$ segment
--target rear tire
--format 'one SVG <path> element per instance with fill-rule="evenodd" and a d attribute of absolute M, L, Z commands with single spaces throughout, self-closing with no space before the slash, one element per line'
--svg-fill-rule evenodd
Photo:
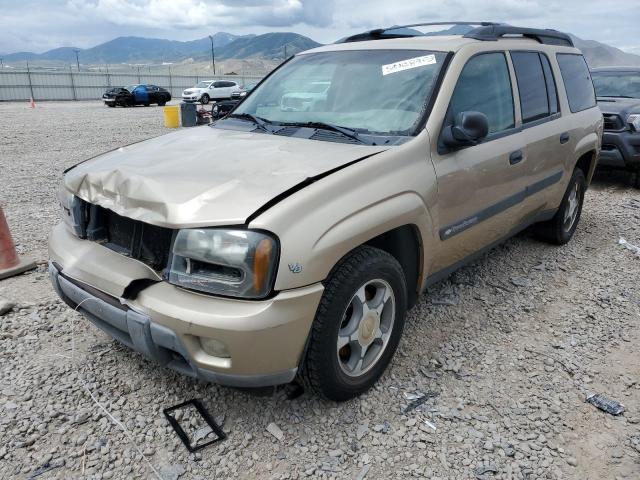
<path fill-rule="evenodd" d="M 113 108 L 117 105 L 114 103 L 107 103 L 107 106 L 111 108 Z"/>
<path fill-rule="evenodd" d="M 165 106 L 166 104 L 167 103 L 163 101 L 159 101 L 161 102 L 158 102 L 158 106 L 161 107 Z"/>
<path fill-rule="evenodd" d="M 534 228 L 534 232 L 538 238 L 549 243 L 559 245 L 563 245 L 569 242 L 573 236 L 577 227 L 580 218 L 586 190 L 586 180 L 583 172 L 579 169 L 575 169 L 572 176 L 562 201 L 558 210 L 551 220 L 537 224 Z"/>
<path fill-rule="evenodd" d="M 200 100 L 200 103 L 203 105 L 209 104 L 210 98 L 207 94 L 203 94 Z"/>
<path fill-rule="evenodd" d="M 389 364 L 398 345 L 403 330 L 407 305 L 407 289 L 403 270 L 396 259 L 384 251 L 363 245 L 347 255 L 334 269 L 325 283 L 325 290 L 317 310 L 310 334 L 308 346 L 301 373 L 301 381 L 321 396 L 334 401 L 345 401 L 362 394 L 373 386 Z"/>

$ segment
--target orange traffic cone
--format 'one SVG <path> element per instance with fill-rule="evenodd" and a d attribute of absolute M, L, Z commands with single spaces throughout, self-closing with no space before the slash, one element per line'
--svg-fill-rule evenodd
<path fill-rule="evenodd" d="M 36 109 L 36 105 L 35 102 L 32 97 L 30 97 L 30 101 L 29 104 L 30 108 L 34 109 L 35 107 Z"/>
<path fill-rule="evenodd" d="M 0 280 L 34 269 L 37 265 L 32 260 L 19 257 L 16 251 L 3 210 L 0 206 Z"/>

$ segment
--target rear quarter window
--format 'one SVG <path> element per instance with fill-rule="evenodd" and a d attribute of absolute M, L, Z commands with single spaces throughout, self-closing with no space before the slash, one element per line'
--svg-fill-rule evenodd
<path fill-rule="evenodd" d="M 583 56 L 579 54 L 566 54 L 558 53 L 556 56 L 560 69 L 566 92 L 571 112 L 576 113 L 596 106 L 596 98 L 592 79 L 587 65 Z"/>

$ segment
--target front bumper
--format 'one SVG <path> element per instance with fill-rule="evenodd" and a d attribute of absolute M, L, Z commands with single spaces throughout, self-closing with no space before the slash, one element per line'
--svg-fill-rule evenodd
<path fill-rule="evenodd" d="M 220 298 L 184 290 L 162 281 L 155 281 L 145 274 L 146 265 L 121 255 L 93 242 L 78 239 L 62 223 L 52 230 L 49 243 L 51 261 L 49 271 L 53 286 L 60 297 L 112 337 L 161 365 L 190 376 L 224 385 L 240 387 L 256 387 L 288 383 L 295 377 L 323 289 L 321 284 L 280 293 L 268 300 L 248 301 Z M 200 337 L 216 339 L 226 345 L 231 358 L 211 356 L 203 350 Z M 122 286 L 140 278 L 150 279 L 150 286 L 139 292 L 135 299 L 123 299 Z"/>
<path fill-rule="evenodd" d="M 201 95 L 191 95 L 187 96 L 183 95 L 181 99 L 185 102 L 195 102 L 199 100 L 200 96 Z"/>
<path fill-rule="evenodd" d="M 632 170 L 636 170 L 640 169 L 640 132 L 636 132 L 628 130 L 615 132 L 613 131 L 607 131 L 603 132 L 602 148 L 599 159 L 598 165 L 615 168 L 624 168 Z"/>

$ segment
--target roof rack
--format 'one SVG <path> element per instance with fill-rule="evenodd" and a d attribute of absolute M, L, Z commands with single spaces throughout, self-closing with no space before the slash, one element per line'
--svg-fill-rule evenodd
<path fill-rule="evenodd" d="M 428 23 L 420 23 L 404 25 L 400 25 L 384 28 L 380 28 L 353 35 L 340 40 L 335 43 L 347 43 L 361 41 L 397 38 L 405 38 L 417 36 L 412 34 L 402 33 L 385 33 L 390 31 L 425 26 L 444 26 L 448 25 L 481 26 L 489 26 L 495 24 L 491 22 L 430 22 Z"/>
<path fill-rule="evenodd" d="M 464 35 L 464 38 L 470 38 L 485 41 L 495 41 L 500 38 L 507 37 L 520 36 L 533 39 L 543 44 L 568 46 L 573 47 L 573 41 L 569 35 L 552 29 L 539 29 L 513 26 L 504 24 L 493 24 L 491 25 L 484 25 L 474 29 Z"/>
<path fill-rule="evenodd" d="M 393 33 L 394 30 L 398 30 L 424 26 L 440 26 L 451 25 L 476 26 L 471 30 L 462 36 L 468 38 L 484 41 L 494 41 L 504 37 L 514 37 L 519 36 L 533 39 L 543 44 L 570 46 L 574 46 L 573 42 L 569 35 L 552 29 L 538 29 L 522 27 L 517 27 L 505 24 L 489 22 L 430 22 L 388 27 L 376 29 L 350 36 L 337 42 L 338 43 L 346 43 L 371 40 L 414 37 L 419 35 L 408 33 Z"/>

